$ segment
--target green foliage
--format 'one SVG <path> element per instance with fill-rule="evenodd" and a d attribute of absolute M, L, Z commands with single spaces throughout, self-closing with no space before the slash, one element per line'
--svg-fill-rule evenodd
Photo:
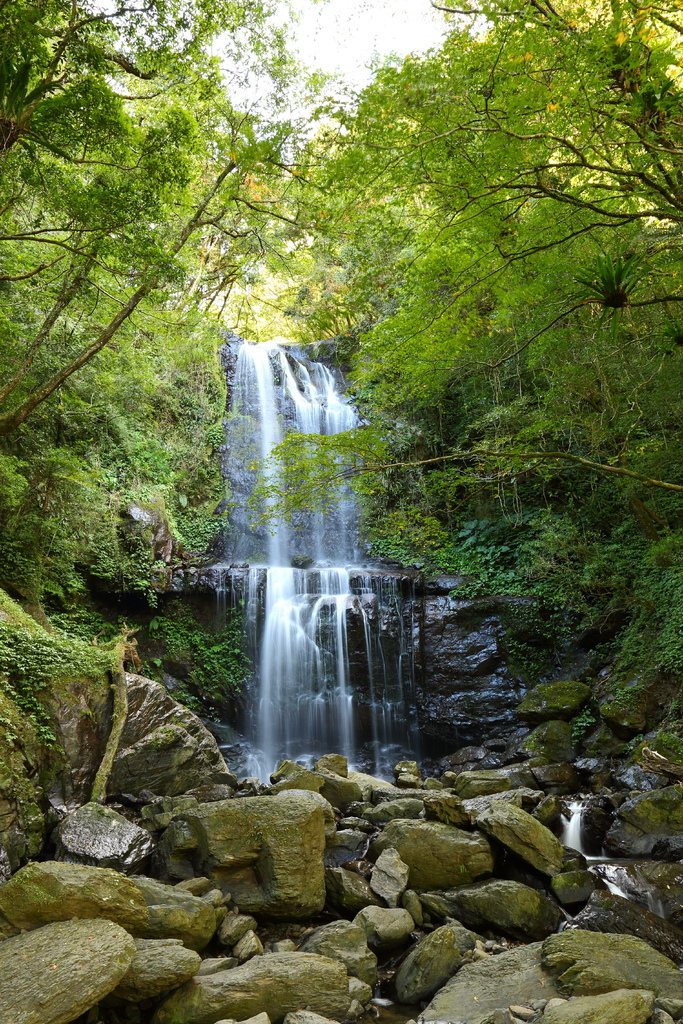
<path fill-rule="evenodd" d="M 50 745 L 54 740 L 45 700 L 50 688 L 56 684 L 83 678 L 101 680 L 115 665 L 112 651 L 103 650 L 59 633 L 48 633 L 43 630 L 0 621 L 0 688 L 32 723 L 40 742 Z"/>
<path fill-rule="evenodd" d="M 173 697 L 199 713 L 208 705 L 219 705 L 240 691 L 251 670 L 250 662 L 244 647 L 245 641 L 241 623 L 235 620 L 224 623 L 215 631 L 208 628 L 186 607 L 181 606 L 174 609 L 173 614 L 156 615 L 151 621 L 148 628 L 152 641 L 162 645 L 165 659 L 155 658 L 150 662 L 153 674 L 157 674 L 163 660 L 179 661 L 188 666 L 187 684 L 173 691 Z"/>
<path fill-rule="evenodd" d="M 597 720 L 590 707 L 586 707 L 571 721 L 572 730 L 571 734 L 573 743 L 578 743 L 588 733 L 592 730 L 597 723 Z"/>

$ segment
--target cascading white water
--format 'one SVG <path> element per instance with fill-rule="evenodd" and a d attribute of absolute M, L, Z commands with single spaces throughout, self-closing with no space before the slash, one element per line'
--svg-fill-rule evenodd
<path fill-rule="evenodd" d="M 326 751 L 342 752 L 353 762 L 356 747 L 355 717 L 347 647 L 347 612 L 362 616 L 369 676 L 374 758 L 376 763 L 383 744 L 396 740 L 396 720 L 406 718 L 401 665 L 391 686 L 386 686 L 387 674 L 384 670 L 380 698 L 375 697 L 372 665 L 378 651 L 373 650 L 373 639 L 362 594 L 375 596 L 370 580 L 351 586 L 348 568 L 356 559 L 356 507 L 350 492 L 342 492 L 325 515 L 315 513 L 301 518 L 295 531 L 283 518 L 273 515 L 274 503 L 270 495 L 265 500 L 271 523 L 268 533 L 254 529 L 246 518 L 240 525 L 236 551 L 250 559 L 246 617 L 255 636 L 260 630 L 261 642 L 254 651 L 259 682 L 258 694 L 251 704 L 247 725 L 248 736 L 258 749 L 250 769 L 264 778 L 283 757 L 308 761 Z M 339 390 L 333 373 L 325 365 L 297 358 L 276 344 L 241 344 L 234 373 L 228 449 L 243 451 L 241 471 L 248 465 L 242 493 L 252 492 L 258 471 L 273 490 L 282 487 L 282 473 L 270 455 L 289 429 L 305 434 L 333 435 L 354 428 L 358 415 Z M 265 598 L 262 568 L 254 567 L 254 561 L 266 562 Z M 306 569 L 292 567 L 292 560 L 313 565 Z"/>
<path fill-rule="evenodd" d="M 563 816 L 563 831 L 561 837 L 562 846 L 568 847 L 586 856 L 581 833 L 582 825 L 582 815 L 585 802 L 581 800 L 569 802 L 569 817 Z"/>

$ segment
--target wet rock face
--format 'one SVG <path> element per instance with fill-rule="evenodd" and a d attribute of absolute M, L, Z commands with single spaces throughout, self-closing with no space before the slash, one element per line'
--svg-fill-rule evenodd
<path fill-rule="evenodd" d="M 498 731 L 509 730 L 516 721 L 515 711 L 523 692 L 523 684 L 511 671 L 505 642 L 506 628 L 501 618 L 517 603 L 523 603 L 524 599 L 506 598 L 466 601 L 451 596 L 426 594 L 423 601 L 423 616 L 419 627 L 421 635 L 421 651 L 418 676 L 426 681 L 418 687 L 417 703 L 423 735 L 449 741 L 455 746 L 489 737 Z"/>

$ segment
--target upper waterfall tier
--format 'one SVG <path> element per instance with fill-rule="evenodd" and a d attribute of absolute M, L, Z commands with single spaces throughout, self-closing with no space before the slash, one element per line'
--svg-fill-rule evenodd
<path fill-rule="evenodd" d="M 332 370 L 321 363 L 309 361 L 300 351 L 293 352 L 273 343 L 241 343 L 238 348 L 229 350 L 233 360 L 229 416 L 227 423 L 227 449 L 222 466 L 231 490 L 231 530 L 225 541 L 224 556 L 226 560 L 255 562 L 272 566 L 291 566 L 293 558 L 304 559 L 316 564 L 345 565 L 357 560 L 356 510 L 351 495 L 343 493 L 327 513 L 298 514 L 291 523 L 273 514 L 272 492 L 278 490 L 281 482 L 281 469 L 271 453 L 290 430 L 305 434 L 333 435 L 352 429 L 357 423 L 357 414 L 344 395 Z M 260 479 L 266 484 L 266 495 L 260 507 L 254 507 L 253 495 Z M 271 513 L 265 526 L 258 521 L 270 509 Z"/>

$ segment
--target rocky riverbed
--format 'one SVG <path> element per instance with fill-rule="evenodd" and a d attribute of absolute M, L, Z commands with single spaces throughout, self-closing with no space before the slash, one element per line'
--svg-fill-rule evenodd
<path fill-rule="evenodd" d="M 148 681 L 129 676 L 130 718 L 111 775 L 119 792 L 103 804 L 72 801 L 38 853 L 0 885 L 0 1020 L 5 1024 L 222 1024 L 228 1021 L 297 1024 L 373 1020 L 393 1004 L 394 1020 L 449 1021 L 453 1024 L 663 1024 L 683 1018 L 682 838 L 683 793 L 666 778 L 602 758 L 559 760 L 563 720 L 456 751 L 441 763 L 440 777 L 423 777 L 415 761 L 396 764 L 393 783 L 350 770 L 342 756 L 327 754 L 311 769 L 285 760 L 267 783 L 233 776 L 205 727 Z M 568 801 L 583 792 L 585 839 L 620 857 L 616 863 L 591 866 L 581 852 L 565 845 Z M 527 702 L 549 697 L 542 689 Z"/>

